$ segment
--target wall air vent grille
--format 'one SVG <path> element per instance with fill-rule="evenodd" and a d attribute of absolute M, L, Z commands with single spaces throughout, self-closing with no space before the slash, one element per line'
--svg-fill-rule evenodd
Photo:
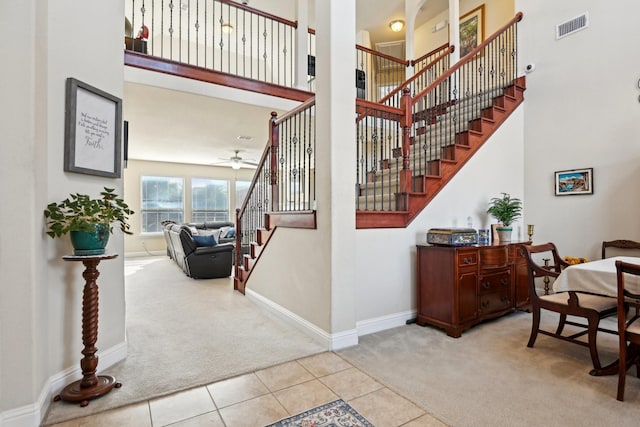
<path fill-rule="evenodd" d="M 565 22 L 557 25 L 556 30 L 556 39 L 560 39 L 583 29 L 587 28 L 589 25 L 588 13 L 586 12 L 579 16 Z"/>

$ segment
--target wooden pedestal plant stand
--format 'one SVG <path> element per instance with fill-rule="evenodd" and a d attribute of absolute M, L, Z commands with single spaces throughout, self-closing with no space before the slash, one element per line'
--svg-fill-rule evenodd
<path fill-rule="evenodd" d="M 113 376 L 103 375 L 96 375 L 98 361 L 96 344 L 98 333 L 98 312 L 99 300 L 97 280 L 99 273 L 97 266 L 101 260 L 107 260 L 116 258 L 118 254 L 105 254 L 97 256 L 66 256 L 62 258 L 66 261 L 81 261 L 86 268 L 83 273 L 85 281 L 83 293 L 82 322 L 82 336 L 84 347 L 82 351 L 83 357 L 80 362 L 83 378 L 68 385 L 62 390 L 60 394 L 54 397 L 54 401 L 62 400 L 75 403 L 79 402 L 81 407 L 87 406 L 90 400 L 100 397 L 110 392 L 114 387 L 118 388 L 122 386 Z"/>

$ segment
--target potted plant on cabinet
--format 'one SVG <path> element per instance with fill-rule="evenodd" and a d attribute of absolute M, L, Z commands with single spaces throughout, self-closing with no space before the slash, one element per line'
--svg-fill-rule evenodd
<path fill-rule="evenodd" d="M 71 242 L 74 248 L 74 255 L 99 255 L 104 253 L 110 235 L 113 231 L 115 223 L 124 234 L 133 234 L 129 230 L 128 217 L 134 213 L 122 199 L 111 189 L 105 187 L 98 198 L 92 198 L 86 194 L 72 193 L 69 198 L 57 203 L 50 203 L 44 211 L 47 228 L 47 235 L 53 238 L 60 237 L 69 233 Z"/>
<path fill-rule="evenodd" d="M 492 198 L 489 204 L 488 213 L 498 220 L 500 224 L 496 228 L 500 242 L 510 242 L 511 240 L 512 229 L 511 224 L 522 215 L 522 203 L 520 199 L 511 197 L 508 193 L 501 193 L 503 197 Z"/>

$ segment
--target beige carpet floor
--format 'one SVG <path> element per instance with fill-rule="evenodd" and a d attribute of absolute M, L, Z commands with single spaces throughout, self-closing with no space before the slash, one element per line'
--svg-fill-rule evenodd
<path fill-rule="evenodd" d="M 617 376 L 603 377 L 590 377 L 591 362 L 587 348 L 548 337 L 539 335 L 533 349 L 525 347 L 530 334 L 531 313 L 517 312 L 478 326 L 466 332 L 458 339 L 451 338 L 439 329 L 410 325 L 361 337 L 359 346 L 339 351 L 339 355 L 424 409 L 448 425 L 459 426 L 640 426 L 640 379 L 635 378 L 635 368 L 628 371 L 625 402 L 616 401 Z M 598 334 L 601 363 L 607 364 L 617 358 L 617 335 Z M 543 316 L 543 325 L 555 325 L 555 317 Z M 610 329 L 617 329 L 613 319 L 604 321 Z"/>
<path fill-rule="evenodd" d="M 101 398 L 94 400 L 85 408 L 66 402 L 52 402 L 43 424 L 52 424 L 168 394 L 310 355 L 326 350 L 311 338 L 255 304 L 252 300 L 233 290 L 232 279 L 193 280 L 189 278 L 165 256 L 126 259 L 125 266 L 126 315 L 128 355 L 125 360 L 103 371 L 99 369 L 99 373 L 113 375 L 124 385 Z"/>
<path fill-rule="evenodd" d="M 437 328 L 409 325 L 361 337 L 359 346 L 337 351 L 339 355 L 447 424 L 454 426 L 637 426 L 640 419 L 640 379 L 635 378 L 633 369 L 628 372 L 625 402 L 615 400 L 617 377 L 593 377 L 588 374 L 591 364 L 587 348 L 539 335 L 534 349 L 526 348 L 532 319 L 530 313 L 518 312 L 476 326 L 455 340 Z M 121 380 L 124 386 L 84 408 L 61 402 L 53 403 L 44 423 L 50 424 L 203 384 L 322 351 L 320 346 L 298 331 L 263 311 L 249 299 L 233 291 L 230 280 L 193 280 L 186 278 L 176 266 L 164 257 L 126 260 L 127 321 L 129 358 L 106 371 Z M 617 358 L 617 337 L 599 333 L 599 347 L 603 365 Z M 543 315 L 542 324 L 550 328 L 555 325 L 553 316 Z M 606 326 L 615 329 L 613 320 L 605 320 Z"/>

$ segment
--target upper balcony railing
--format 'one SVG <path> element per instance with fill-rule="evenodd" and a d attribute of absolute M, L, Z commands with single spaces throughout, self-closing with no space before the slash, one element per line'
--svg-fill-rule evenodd
<path fill-rule="evenodd" d="M 125 40 L 128 49 L 168 60 L 286 87 L 295 87 L 295 75 L 294 60 L 296 23 L 228 0 L 125 0 Z"/>
<path fill-rule="evenodd" d="M 228 81 L 229 76 L 241 78 L 243 84 L 251 81 L 265 83 L 273 86 L 267 87 L 240 88 L 264 92 L 271 90 L 278 96 L 286 96 L 276 92 L 278 87 L 315 92 L 315 31 L 307 28 L 308 37 L 307 46 L 297 46 L 297 23 L 229 0 L 125 0 L 125 45 L 128 51 L 143 53 L 149 56 L 126 56 L 129 65 L 180 75 L 200 79 L 203 72 L 211 71 L 222 74 L 223 84 L 235 86 Z M 446 44 L 414 61 L 398 58 L 358 45 L 355 50 L 355 85 L 358 98 L 374 102 L 378 102 L 406 80 L 408 67 L 423 71 L 437 57 L 443 55 L 448 48 Z M 393 103 L 399 100 L 399 95 L 386 104 L 400 106 Z M 297 66 L 308 68 L 302 73 L 297 72 Z M 307 55 L 306 61 L 298 61 L 299 55 Z M 434 68 L 430 73 L 429 84 L 434 78 Z M 170 72 L 165 65 L 167 61 L 172 63 Z M 303 80 L 306 75 L 306 81 L 295 81 L 299 74 Z M 296 95 L 297 99 L 307 99 L 305 96 Z M 186 72 L 183 64 L 191 67 Z"/>

